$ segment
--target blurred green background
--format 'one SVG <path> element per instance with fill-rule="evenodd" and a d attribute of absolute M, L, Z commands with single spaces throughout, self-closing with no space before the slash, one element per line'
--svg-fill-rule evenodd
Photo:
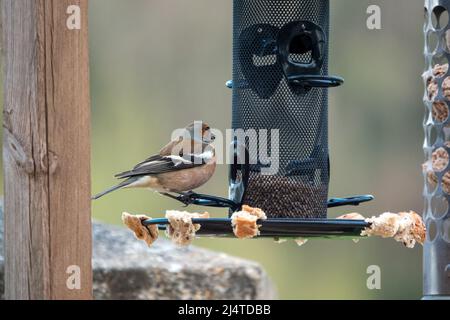
<path fill-rule="evenodd" d="M 221 130 L 231 127 L 231 93 L 223 84 L 231 78 L 232 6 L 230 1 L 192 0 L 90 0 L 90 45 L 92 116 L 92 169 L 93 193 L 116 183 L 112 174 L 126 169 L 150 154 L 158 151 L 163 142 L 167 141 L 173 129 L 182 127 L 190 121 L 202 119 Z M 330 211 L 329 217 L 356 211 L 368 216 L 388 211 L 415 210 L 422 213 L 422 196 L 423 180 L 421 172 L 423 138 L 423 85 L 420 77 L 424 68 L 423 47 L 423 0 L 340 0 L 331 2 L 330 73 L 343 76 L 347 82 L 342 88 L 330 90 L 330 147 L 332 166 L 330 196 L 342 196 L 370 193 L 376 195 L 376 200 L 359 208 L 344 208 Z M 202 239 L 195 241 L 195 245 L 254 260 L 262 264 L 278 288 L 279 297 L 287 299 L 373 299 L 416 299 L 422 296 L 422 247 L 409 250 L 392 240 L 368 239 L 355 244 L 351 241 L 311 241 L 301 248 L 292 242 L 277 244 L 270 240 L 257 241 Z M 153 217 L 163 216 L 166 208 L 179 208 L 178 204 L 145 190 L 124 190 L 93 202 L 93 212 L 96 219 L 120 225 L 120 212 L 147 213 Z M 227 167 L 223 164 L 209 183 L 199 191 L 227 196 Z M 371 4 L 379 4 L 382 10 L 382 30 L 369 31 L 366 27 L 366 9 Z M 368 265 L 380 265 L 382 274 L 382 289 L 370 291 L 366 286 Z M 225 210 L 214 210 L 215 216 L 226 215 Z"/>

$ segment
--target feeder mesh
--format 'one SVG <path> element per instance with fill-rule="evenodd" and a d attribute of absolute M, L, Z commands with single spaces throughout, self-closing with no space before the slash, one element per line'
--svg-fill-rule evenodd
<path fill-rule="evenodd" d="M 276 28 L 261 28 L 258 32 L 266 34 L 267 42 L 276 38 L 276 30 L 293 21 L 310 21 L 320 26 L 329 38 L 329 0 L 312 0 L 308 1 L 290 0 L 285 1 L 269 0 L 234 0 L 233 79 L 233 105 L 232 124 L 234 129 L 264 129 L 268 130 L 268 149 L 270 154 L 270 129 L 279 129 L 279 171 L 276 175 L 268 176 L 262 175 L 260 170 L 263 164 L 252 165 L 248 185 L 241 203 L 261 208 L 265 211 L 268 217 L 291 218 L 295 217 L 326 218 L 329 176 L 328 159 L 328 89 L 314 88 L 306 94 L 299 94 L 288 83 L 279 62 L 271 51 L 252 57 L 259 62 L 247 63 L 251 54 L 260 51 L 257 41 L 245 37 L 245 32 L 256 25 L 268 24 Z M 326 47 L 325 58 L 320 74 L 328 75 L 328 52 Z M 249 145 L 250 159 L 258 159 L 258 147 Z M 307 61 L 309 52 L 302 55 L 296 53 L 291 57 L 297 61 Z M 231 192 L 231 198 L 238 201 L 237 196 Z"/>

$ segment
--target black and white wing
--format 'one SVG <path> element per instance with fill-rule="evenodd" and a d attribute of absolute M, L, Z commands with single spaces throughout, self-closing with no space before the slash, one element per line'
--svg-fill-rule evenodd
<path fill-rule="evenodd" d="M 204 165 L 213 159 L 213 152 L 207 151 L 201 154 L 186 154 L 182 156 L 169 155 L 167 156 L 156 155 L 149 158 L 145 161 L 135 166 L 132 170 L 120 173 L 114 176 L 117 178 L 122 179 L 126 178 L 150 175 L 154 175 L 188 169 Z"/>

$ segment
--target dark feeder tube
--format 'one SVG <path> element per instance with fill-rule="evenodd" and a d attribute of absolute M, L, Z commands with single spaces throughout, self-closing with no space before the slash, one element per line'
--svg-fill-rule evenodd
<path fill-rule="evenodd" d="M 263 209 L 270 218 L 326 218 L 329 176 L 328 130 L 328 88 L 342 84 L 342 78 L 328 76 L 329 0 L 233 0 L 233 81 L 226 84 L 233 89 L 232 129 L 256 135 L 257 141 L 237 135 L 235 155 L 241 165 L 231 166 L 230 179 L 230 200 Z M 243 159 L 249 159 L 247 164 Z"/>

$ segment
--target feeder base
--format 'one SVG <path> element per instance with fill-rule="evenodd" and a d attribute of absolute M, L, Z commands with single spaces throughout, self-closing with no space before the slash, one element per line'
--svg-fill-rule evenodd
<path fill-rule="evenodd" d="M 268 220 L 258 221 L 258 225 L 261 225 L 260 230 L 260 234 L 257 238 L 354 238 L 352 239 L 361 237 L 361 232 L 370 225 L 363 220 L 316 219 L 266 219 Z M 201 237 L 235 237 L 233 231 L 230 218 L 220 218 L 194 219 L 191 220 L 193 224 L 200 224 L 201 228 L 196 232 L 196 236 Z M 158 225 L 159 230 L 165 230 L 169 223 L 167 219 L 162 218 L 160 219 L 153 219 L 144 221 L 143 225 Z"/>

